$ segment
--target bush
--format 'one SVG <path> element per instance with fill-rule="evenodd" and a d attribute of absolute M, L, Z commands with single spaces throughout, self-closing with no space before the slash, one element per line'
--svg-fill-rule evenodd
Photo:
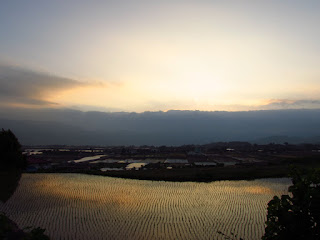
<path fill-rule="evenodd" d="M 263 240 L 278 239 L 288 239 L 292 240 L 297 239 L 306 239 L 311 240 L 320 239 L 320 170 L 313 170 L 303 174 L 300 170 L 293 168 L 291 172 L 292 181 L 293 185 L 289 187 L 289 191 L 290 195 L 282 195 L 281 198 L 275 196 L 268 204 L 268 211 L 265 234 L 262 238 Z"/>

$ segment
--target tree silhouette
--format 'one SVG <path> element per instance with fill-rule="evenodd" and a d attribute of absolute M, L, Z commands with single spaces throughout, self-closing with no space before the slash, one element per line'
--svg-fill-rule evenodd
<path fill-rule="evenodd" d="M 25 156 L 22 155 L 21 146 L 21 145 L 16 137 L 12 132 L 11 130 L 6 130 L 2 129 L 0 133 L 0 170 L 13 169 L 11 168 L 24 169 L 26 166 L 26 160 Z"/>
<path fill-rule="evenodd" d="M 18 184 L 22 171 L 26 166 L 27 163 L 26 158 L 22 153 L 21 149 L 21 145 L 16 137 L 11 130 L 6 130 L 2 129 L 0 133 L 0 200 L 4 202 L 8 200 L 15 190 Z"/>
<path fill-rule="evenodd" d="M 295 240 L 306 239 L 311 240 L 320 239 L 320 170 L 313 170 L 303 175 L 300 169 L 293 168 L 291 172 L 292 181 L 293 185 L 289 187 L 289 191 L 290 195 L 282 195 L 281 198 L 275 196 L 268 204 L 268 211 L 265 234 L 262 238 L 264 240 L 278 240 L 286 239 Z"/>
<path fill-rule="evenodd" d="M 22 153 L 21 149 L 21 145 L 16 137 L 11 130 L 6 130 L 2 129 L 0 133 L 0 201 L 6 202 L 14 192 L 17 186 L 21 176 L 22 170 L 27 166 L 26 157 Z M 0 239 L 32 240 L 49 240 L 49 237 L 44 234 L 45 230 L 40 228 L 35 228 L 28 231 L 23 231 L 18 228 L 17 225 L 2 213 L 0 213 Z"/>

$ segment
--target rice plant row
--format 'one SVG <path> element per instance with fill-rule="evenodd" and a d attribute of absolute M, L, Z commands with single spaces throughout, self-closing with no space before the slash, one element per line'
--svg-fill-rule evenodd
<path fill-rule="evenodd" d="M 148 181 L 119 179 L 115 178 L 77 174 L 24 174 L 20 181 L 20 185 L 8 202 L 0 205 L 0 211 L 4 212 L 21 227 L 32 226 L 38 226 L 46 229 L 46 233 L 53 239 L 185 239 L 224 239 L 228 236 L 237 235 L 237 238 L 250 239 L 260 239 L 264 232 L 266 217 L 267 202 L 275 195 L 285 194 L 290 183 L 290 179 L 266 179 L 251 181 L 221 181 L 209 183 Z"/>

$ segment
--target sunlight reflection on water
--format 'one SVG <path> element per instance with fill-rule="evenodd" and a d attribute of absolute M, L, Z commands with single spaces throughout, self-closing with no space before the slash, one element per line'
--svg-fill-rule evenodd
<path fill-rule="evenodd" d="M 16 192 L 6 204 L 0 205 L 0 210 L 5 212 L 22 227 L 33 225 L 45 228 L 52 239 L 209 239 L 225 239 L 219 232 L 220 231 L 228 235 L 232 232 L 245 239 L 259 239 L 263 235 L 267 203 L 276 195 L 285 194 L 290 183 L 290 179 L 263 179 L 251 181 L 220 181 L 209 183 L 131 180 L 78 174 L 24 174 Z"/>

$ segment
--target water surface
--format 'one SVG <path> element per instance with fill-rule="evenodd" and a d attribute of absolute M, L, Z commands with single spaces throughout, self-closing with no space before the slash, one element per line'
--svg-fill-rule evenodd
<path fill-rule="evenodd" d="M 263 179 L 251 181 L 220 181 L 209 183 L 132 180 L 77 174 L 23 174 L 18 189 L 6 204 L 1 204 L 0 209 L 16 222 L 20 227 L 33 226 L 39 226 L 46 229 L 52 239 L 226 239 L 220 232 L 230 237 L 232 233 L 237 234 L 238 238 L 251 239 L 260 239 L 264 232 L 267 204 L 274 195 L 285 194 L 290 183 L 290 179 Z"/>

